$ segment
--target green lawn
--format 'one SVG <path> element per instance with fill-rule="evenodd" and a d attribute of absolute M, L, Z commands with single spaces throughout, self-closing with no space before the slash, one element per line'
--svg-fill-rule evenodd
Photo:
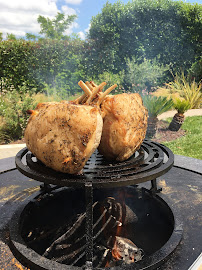
<path fill-rule="evenodd" d="M 173 152 L 175 154 L 191 157 L 199 159 L 202 159 L 202 116 L 195 116 L 191 117 L 186 117 L 185 121 L 182 126 L 181 128 L 187 131 L 186 135 L 176 140 L 168 142 L 163 142 L 163 144 L 170 148 Z"/>

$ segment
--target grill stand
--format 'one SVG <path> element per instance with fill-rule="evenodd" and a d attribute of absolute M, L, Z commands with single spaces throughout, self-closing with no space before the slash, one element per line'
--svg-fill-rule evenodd
<path fill-rule="evenodd" d="M 158 190 L 157 183 L 156 179 L 153 180 L 151 180 L 151 189 L 150 189 L 153 194 L 160 193 L 162 190 L 162 188 L 159 188 Z"/>
<path fill-rule="evenodd" d="M 85 193 L 86 211 L 86 265 L 85 269 L 88 270 L 89 270 L 93 269 L 93 189 L 92 182 L 86 182 L 85 185 Z"/>
<path fill-rule="evenodd" d="M 42 192 L 46 193 L 50 193 L 52 189 L 50 185 L 45 183 L 44 182 L 41 186 L 40 184 L 40 188 Z"/>
<path fill-rule="evenodd" d="M 21 150 L 16 156 L 16 166 L 20 172 L 39 181 L 42 181 L 41 190 L 45 193 L 51 193 L 51 188 L 50 184 L 58 185 L 81 187 L 85 188 L 86 223 L 86 251 L 85 249 L 86 259 L 85 270 L 93 270 L 93 187 L 102 187 L 134 185 L 151 180 L 151 191 L 153 195 L 160 193 L 162 189 L 158 189 L 156 178 L 166 172 L 172 167 L 174 160 L 173 153 L 169 149 L 162 145 L 145 140 L 141 148 L 137 157 L 133 156 L 132 162 L 127 160 L 124 166 L 129 168 L 129 176 L 117 177 L 112 176 L 111 179 L 116 179 L 116 181 L 105 179 L 107 180 L 97 182 L 96 176 L 97 168 L 99 172 L 100 168 L 105 168 L 105 165 L 96 165 L 96 155 L 91 161 L 87 168 L 93 173 L 91 175 L 85 174 L 83 178 L 84 179 L 78 178 L 78 182 L 74 179 L 66 177 L 66 174 L 63 178 L 54 175 L 51 177 L 52 173 L 47 173 L 47 169 L 42 165 L 42 169 L 40 161 L 36 168 L 36 163 L 32 161 L 32 154 L 30 154 L 26 148 Z M 130 168 L 131 164 L 137 164 L 139 170 L 134 170 L 134 176 L 131 175 Z M 22 164 L 22 158 L 25 154 L 27 165 Z M 168 161 L 163 164 L 164 154 L 168 156 Z M 110 171 L 113 166 L 107 164 L 106 169 Z M 149 155 L 144 161 L 144 151 Z M 144 174 L 146 170 L 148 170 L 148 175 Z M 141 167 L 141 163 L 146 166 Z M 107 171 L 103 174 L 107 176 Z M 136 178 L 136 174 L 140 176 Z M 39 165 L 39 171 L 37 170 Z M 99 180 L 99 173 L 98 177 Z"/>

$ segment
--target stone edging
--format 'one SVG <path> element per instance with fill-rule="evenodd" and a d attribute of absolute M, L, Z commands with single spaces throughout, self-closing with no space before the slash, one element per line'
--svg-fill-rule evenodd
<path fill-rule="evenodd" d="M 187 110 L 189 111 L 185 112 L 184 116 L 185 114 L 185 117 L 192 116 L 201 116 L 202 114 L 202 109 L 190 109 L 192 110 Z M 177 111 L 175 110 L 171 110 L 173 111 L 169 111 L 165 112 L 158 116 L 158 120 L 162 120 L 170 117 L 173 117 Z"/>
<path fill-rule="evenodd" d="M 7 144 L 3 145 L 0 145 L 0 149 L 5 149 L 18 148 L 22 148 L 26 147 L 26 144 Z"/>

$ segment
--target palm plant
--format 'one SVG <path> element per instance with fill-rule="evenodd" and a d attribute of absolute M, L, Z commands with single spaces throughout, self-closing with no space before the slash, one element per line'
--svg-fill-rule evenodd
<path fill-rule="evenodd" d="M 188 100 L 178 98 L 173 101 L 174 103 L 174 107 L 177 111 L 177 112 L 174 116 L 168 128 L 169 130 L 174 131 L 178 131 L 183 123 L 185 118 L 184 114 L 191 106 Z"/>
<path fill-rule="evenodd" d="M 158 120 L 157 116 L 169 110 L 173 106 L 173 102 L 172 99 L 168 99 L 165 97 L 158 97 L 151 95 L 150 95 L 143 96 L 144 107 L 145 106 L 148 110 L 148 124 L 146 137 L 149 138 L 151 138 L 155 136 L 157 130 L 157 126 Z"/>

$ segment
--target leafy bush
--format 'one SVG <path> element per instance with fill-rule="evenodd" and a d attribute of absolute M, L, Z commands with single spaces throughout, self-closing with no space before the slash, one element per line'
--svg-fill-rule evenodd
<path fill-rule="evenodd" d="M 62 100 L 71 100 L 71 99 L 79 94 L 79 95 L 83 94 L 83 93 L 80 87 L 79 87 L 76 89 L 73 90 L 75 91 L 71 94 L 67 89 L 58 87 L 57 83 L 55 86 L 56 87 L 51 87 L 48 85 L 45 86 L 44 91 L 46 93 L 45 96 L 47 98 L 43 99 L 49 101 L 55 100 L 53 101 L 58 101 L 58 102 Z M 75 81 L 75 86 L 79 85 L 78 84 L 78 80 L 77 83 Z"/>
<path fill-rule="evenodd" d="M 124 72 L 125 71 L 120 71 L 119 73 L 115 74 L 111 73 L 113 72 L 107 72 L 107 71 L 99 75 L 97 79 L 93 80 L 98 84 L 99 84 L 104 81 L 107 83 L 107 87 L 109 87 L 115 84 L 119 85 L 118 86 L 117 90 L 115 90 L 115 91 L 123 89 Z M 113 95 L 113 92 L 112 93 Z"/>
<path fill-rule="evenodd" d="M 77 38 L 73 40 L 66 41 L 60 40 L 43 40 L 37 41 L 13 40 L 11 41 L 7 40 L 0 42 L 0 86 L 1 90 L 11 88 L 13 85 L 16 90 L 25 83 L 29 89 L 36 88 L 37 92 L 43 89 L 46 84 L 51 88 L 63 88 L 72 94 L 73 92 L 78 90 L 77 82 L 83 75 L 81 67 L 80 69 L 80 64 L 83 42 Z"/>
<path fill-rule="evenodd" d="M 36 86 L 33 80 L 30 76 L 30 63 L 35 63 L 32 56 L 32 52 L 34 47 L 34 43 L 29 41 L 17 40 L 5 40 L 0 43 L 0 72 L 1 90 L 6 89 L 12 88 L 14 86 L 15 89 L 18 90 L 18 87 L 22 86 L 25 81 L 28 88 L 32 88 Z"/>
<path fill-rule="evenodd" d="M 36 44 L 36 48 L 33 53 L 34 55 L 34 59 L 37 59 L 34 64 L 30 68 L 30 72 L 31 76 L 35 79 L 38 84 L 43 84 L 47 91 L 47 87 L 54 90 L 57 89 L 57 90 L 61 89 L 61 92 L 68 92 L 68 94 L 72 94 L 79 89 L 77 82 L 83 77 L 82 69 L 80 67 L 80 56 L 82 49 L 82 43 L 78 40 L 69 41 L 51 40 L 44 40 Z"/>
<path fill-rule="evenodd" d="M 0 133 L 0 139 L 8 142 L 13 140 L 20 139 L 23 137 L 24 130 L 27 124 L 28 116 L 26 112 L 28 109 L 32 109 L 34 108 L 36 104 L 34 103 L 33 96 L 33 91 L 27 89 L 27 87 L 25 84 L 20 87 L 18 91 L 14 89 L 15 90 L 9 91 L 5 91 L 1 94 L 0 99 L 0 114 L 3 118 L 3 125 L 1 126 Z"/>
<path fill-rule="evenodd" d="M 143 61 L 139 61 L 134 57 L 131 59 L 128 58 L 126 62 L 127 64 L 127 70 L 125 78 L 125 83 L 127 86 L 129 91 L 134 92 L 140 92 L 144 89 L 148 91 L 151 91 L 152 87 L 157 87 L 160 82 L 164 74 L 164 72 L 168 70 L 168 67 L 165 67 L 157 63 L 155 59 L 153 61 L 145 59 Z"/>

